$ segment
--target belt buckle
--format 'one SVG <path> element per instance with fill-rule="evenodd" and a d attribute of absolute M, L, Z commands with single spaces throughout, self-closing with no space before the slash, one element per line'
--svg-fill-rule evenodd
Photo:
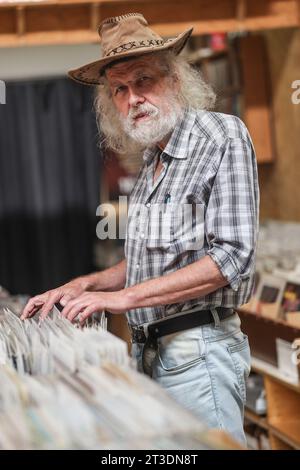
<path fill-rule="evenodd" d="M 131 326 L 132 342 L 137 343 L 143 344 L 142 355 L 142 364 L 143 372 L 148 376 L 152 377 L 152 365 L 157 353 L 158 344 L 157 343 L 157 339 L 152 337 L 151 335 L 145 333 L 145 330 L 143 326 Z"/>
<path fill-rule="evenodd" d="M 145 343 L 147 338 L 146 337 L 145 332 L 143 326 L 139 326 L 135 327 L 131 327 L 132 333 L 132 339 L 133 343 L 140 343 L 144 344 Z"/>
<path fill-rule="evenodd" d="M 148 336 L 145 343 L 143 347 L 142 356 L 142 362 L 143 372 L 147 375 L 151 377 L 152 377 L 153 369 L 153 363 L 156 358 L 158 349 L 158 346 L 157 339 L 152 337 L 153 336 L 149 335 Z"/>

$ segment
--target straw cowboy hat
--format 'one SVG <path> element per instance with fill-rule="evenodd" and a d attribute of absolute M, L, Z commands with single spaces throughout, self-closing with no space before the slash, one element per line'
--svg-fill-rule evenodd
<path fill-rule="evenodd" d="M 192 32 L 192 28 L 171 39 L 163 39 L 148 27 L 148 23 L 142 14 L 136 13 L 131 13 L 120 16 L 112 17 L 105 20 L 99 26 L 98 31 L 101 41 L 103 56 L 99 60 L 82 66 L 77 69 L 68 72 L 69 77 L 78 82 L 89 85 L 95 85 L 100 83 L 100 79 L 106 67 L 113 62 L 124 58 L 143 55 L 155 51 L 172 50 L 175 54 L 179 54 L 185 45 Z"/>

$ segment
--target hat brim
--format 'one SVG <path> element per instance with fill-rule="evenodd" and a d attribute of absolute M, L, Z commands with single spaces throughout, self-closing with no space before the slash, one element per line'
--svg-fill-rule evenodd
<path fill-rule="evenodd" d="M 106 57 L 67 72 L 69 77 L 79 83 L 87 85 L 97 85 L 101 83 L 101 75 L 104 68 L 113 62 L 123 58 L 138 56 L 160 51 L 171 49 L 175 54 L 179 54 L 184 47 L 192 33 L 193 27 L 174 38 L 166 40 L 164 44 L 150 47 L 137 47 L 131 50 L 116 54 L 112 57 Z"/>

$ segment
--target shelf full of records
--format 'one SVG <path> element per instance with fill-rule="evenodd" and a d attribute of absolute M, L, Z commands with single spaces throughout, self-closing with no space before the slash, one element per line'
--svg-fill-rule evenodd
<path fill-rule="evenodd" d="M 55 311 L 41 323 L 35 318 L 22 322 L 19 318 L 20 310 L 16 313 L 5 307 L 3 302 L 0 312 L 0 449 L 199 449 L 222 448 L 222 441 L 208 435 L 202 423 L 186 410 L 180 406 L 152 380 L 136 371 L 128 355 L 126 343 L 105 330 L 105 319 L 80 328 L 72 324 Z M 22 305 L 15 302 L 16 311 Z M 7 297 L 7 304 L 12 304 Z"/>
<path fill-rule="evenodd" d="M 259 234 L 256 262 L 256 275 L 255 284 L 252 297 L 248 303 L 241 308 L 250 311 L 267 318 L 283 320 L 293 326 L 300 328 L 300 224 L 292 222 L 282 222 L 269 220 L 261 224 Z"/>

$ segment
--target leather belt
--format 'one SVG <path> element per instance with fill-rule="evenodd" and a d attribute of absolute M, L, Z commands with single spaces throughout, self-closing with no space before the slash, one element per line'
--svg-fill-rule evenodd
<path fill-rule="evenodd" d="M 146 326 L 135 326 L 129 325 L 132 336 L 132 343 L 145 343 L 148 336 L 154 339 L 181 331 L 213 323 L 215 321 L 211 310 L 195 310 L 195 311 L 179 315 L 171 316 L 158 321 L 151 323 Z M 214 308 L 217 312 L 220 321 L 224 320 L 234 314 L 236 312 L 231 308 L 217 307 Z"/>

